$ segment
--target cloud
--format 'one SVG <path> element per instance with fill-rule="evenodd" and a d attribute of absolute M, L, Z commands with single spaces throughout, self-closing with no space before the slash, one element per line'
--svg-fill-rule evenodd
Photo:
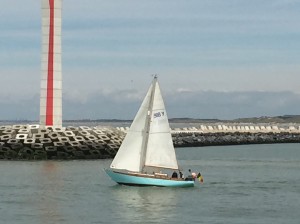
<path fill-rule="evenodd" d="M 249 117 L 272 116 L 291 114 L 300 114 L 300 94 L 296 94 L 291 92 L 227 92 L 205 91 L 180 91 L 174 92 L 170 92 L 164 95 L 167 110 L 169 118 L 174 118 L 178 117 L 231 119 Z M 141 91 L 129 89 L 109 92 L 94 92 L 82 101 L 69 96 L 64 96 L 63 101 L 63 119 L 133 119 L 147 91 Z M 39 96 L 37 95 L 29 99 L 16 102 L 0 99 L 0 120 L 19 119 L 39 120 Z"/>
<path fill-rule="evenodd" d="M 81 1 L 63 0 L 63 44 L 62 48 L 64 109 L 66 118 L 106 118 L 110 117 L 127 118 L 135 114 L 134 107 L 138 107 L 139 103 L 153 73 L 157 72 L 171 109 L 169 114 L 173 116 L 218 117 L 241 117 L 254 114 L 291 113 L 297 111 L 300 77 L 299 56 L 300 44 L 299 1 L 291 0 L 255 0 L 251 1 L 229 0 L 192 0 L 188 1 L 130 0 L 101 1 L 97 0 Z M 38 116 L 38 109 L 29 114 L 24 105 L 33 105 L 32 108 L 38 108 L 38 100 L 33 98 L 39 94 L 41 44 L 40 17 L 40 0 L 14 1 L 4 1 L 0 15 L 0 47 L 1 105 L 5 107 L 0 113 L 1 117 L 23 117 L 33 119 Z M 179 99 L 173 102 L 172 94 L 181 89 L 175 96 Z M 268 92 L 275 96 L 267 96 Z M 177 104 L 184 107 L 176 108 Z"/>

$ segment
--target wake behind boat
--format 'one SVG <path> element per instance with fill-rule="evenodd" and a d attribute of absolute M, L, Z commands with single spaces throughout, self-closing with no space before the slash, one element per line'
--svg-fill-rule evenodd
<path fill-rule="evenodd" d="M 156 76 L 155 76 L 145 97 L 140 107 L 122 144 L 110 166 L 110 169 L 105 170 L 112 180 L 120 184 L 128 185 L 151 186 L 178 187 L 194 187 L 194 179 L 190 178 L 186 179 L 180 177 L 171 177 L 170 173 L 174 171 L 179 173 L 179 169 L 175 151 L 172 140 L 168 119 L 160 89 Z"/>

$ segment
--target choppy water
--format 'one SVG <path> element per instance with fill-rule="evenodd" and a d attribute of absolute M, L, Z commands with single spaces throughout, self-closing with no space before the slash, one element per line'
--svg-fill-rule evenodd
<path fill-rule="evenodd" d="M 82 161 L 10 162 L 6 161 L 0 161 L 0 223 L 27 224 L 44 223 L 70 223 L 74 224 L 91 223 L 217 223 L 278 224 L 286 223 L 291 224 L 300 222 L 300 144 L 278 144 L 271 145 L 226 146 L 195 148 L 184 148 L 176 149 L 180 164 L 186 169 L 191 168 L 196 171 L 201 171 L 204 177 L 204 184 L 194 188 L 180 189 L 149 187 L 129 187 L 116 185 L 104 173 L 103 168 L 108 167 L 112 160 Z"/>

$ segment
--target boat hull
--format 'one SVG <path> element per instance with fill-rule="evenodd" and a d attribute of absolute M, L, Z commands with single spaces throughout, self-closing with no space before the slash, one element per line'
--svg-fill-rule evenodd
<path fill-rule="evenodd" d="M 124 173 L 118 172 L 108 169 L 105 170 L 107 174 L 111 179 L 119 184 L 137 186 L 150 186 L 171 187 L 194 187 L 194 181 L 177 180 L 156 178 L 154 177 L 139 176 L 128 173 Z"/>

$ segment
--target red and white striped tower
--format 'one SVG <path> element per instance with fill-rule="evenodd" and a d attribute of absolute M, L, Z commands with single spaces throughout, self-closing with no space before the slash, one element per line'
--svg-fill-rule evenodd
<path fill-rule="evenodd" d="M 51 126 L 52 127 L 62 127 L 62 77 L 61 54 L 61 32 L 62 18 L 61 14 L 62 4 L 62 0 L 42 0 L 42 71 L 41 84 L 40 107 L 40 125 L 43 127 Z"/>

